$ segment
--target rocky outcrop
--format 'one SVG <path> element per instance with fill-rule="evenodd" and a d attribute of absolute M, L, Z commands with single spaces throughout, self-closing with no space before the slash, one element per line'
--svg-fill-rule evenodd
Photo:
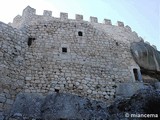
<path fill-rule="evenodd" d="M 158 51 L 154 48 L 148 44 L 143 42 L 135 42 L 137 43 L 132 43 L 131 46 L 131 52 L 133 57 L 136 62 L 140 67 L 142 72 L 143 73 L 147 75 L 149 75 L 153 77 L 155 77 L 160 80 L 160 52 Z"/>
<path fill-rule="evenodd" d="M 111 118 L 116 120 L 128 118 L 129 119 L 131 119 L 131 114 L 136 114 L 132 116 L 140 116 L 140 114 L 144 114 L 145 115 L 150 114 L 154 114 L 154 117 L 151 119 L 159 117 L 160 115 L 160 97 L 160 91 L 158 90 L 154 90 L 153 88 L 149 87 L 150 88 L 142 89 L 140 90 L 129 99 L 120 99 L 115 101 L 113 105 L 111 105 L 108 109 L 110 117 Z M 140 117 L 145 119 L 145 116 Z M 139 118 L 137 117 L 135 117 L 136 120 Z M 133 117 L 132 119 L 134 119 Z"/>
<path fill-rule="evenodd" d="M 135 61 L 137 62 L 140 67 L 148 70 L 156 71 L 160 71 L 160 52 L 155 49 L 151 46 L 150 45 L 143 42 L 139 42 L 135 43 L 132 43 L 131 48 L 131 52 L 133 56 Z"/>
<path fill-rule="evenodd" d="M 86 119 L 107 119 L 108 117 L 107 106 L 106 104 L 102 102 L 94 101 L 74 95 L 68 94 L 58 93 L 54 93 L 49 95 L 44 98 L 44 97 L 38 94 L 28 93 L 22 93 L 18 95 L 11 111 L 10 118 L 23 119 L 27 120 L 32 118 L 37 119 L 50 120 L 65 119 L 80 120 L 85 118 Z"/>
<path fill-rule="evenodd" d="M 94 101 L 77 96 L 69 94 L 52 94 L 48 96 L 47 96 L 43 105 L 42 106 L 42 115 L 44 120 L 64 119 L 74 119 L 79 120 L 84 119 L 84 118 L 88 120 L 91 119 L 107 119 L 108 115 L 107 108 L 105 104 L 101 102 Z"/>
<path fill-rule="evenodd" d="M 32 93 L 19 93 L 16 98 L 15 103 L 13 105 L 10 116 L 14 118 L 31 118 L 40 119 L 41 117 L 41 107 L 44 101 L 45 97 L 40 94 Z"/>
<path fill-rule="evenodd" d="M 37 94 L 29 93 L 21 93 L 17 95 L 17 97 L 10 114 L 9 120 L 34 120 L 32 119 L 41 120 L 73 120 L 79 120 L 83 119 L 88 120 L 100 119 L 104 120 L 111 119 L 117 120 L 122 119 L 128 120 L 129 119 L 131 114 L 155 114 L 155 118 L 160 115 L 160 91 L 158 90 L 153 89 L 152 87 L 147 87 L 149 88 L 139 90 L 138 92 L 128 99 L 118 99 L 111 105 L 110 106 L 103 102 L 102 102 L 91 100 L 74 95 L 61 93 L 53 93 L 45 97 L 41 95 Z"/>

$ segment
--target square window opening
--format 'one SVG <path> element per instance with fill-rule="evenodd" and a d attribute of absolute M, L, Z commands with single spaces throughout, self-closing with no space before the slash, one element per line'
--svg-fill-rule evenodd
<path fill-rule="evenodd" d="M 67 53 L 67 48 L 66 47 L 62 47 L 62 51 L 63 53 Z"/>
<path fill-rule="evenodd" d="M 79 36 L 83 36 L 83 35 L 82 31 L 79 31 L 78 34 Z"/>

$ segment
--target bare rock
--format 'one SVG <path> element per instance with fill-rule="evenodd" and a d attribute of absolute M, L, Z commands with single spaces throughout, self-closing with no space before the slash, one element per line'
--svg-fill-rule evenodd
<path fill-rule="evenodd" d="M 58 94 L 52 94 L 47 96 L 43 105 L 42 106 L 42 115 L 44 120 L 65 119 L 77 119 L 75 120 L 84 119 L 107 119 L 108 117 L 107 111 L 105 103 L 96 101 L 94 101 L 77 96 L 76 95 L 66 94 L 56 93 Z"/>
<path fill-rule="evenodd" d="M 10 116 L 14 118 L 34 118 L 36 119 L 41 118 L 41 106 L 44 100 L 44 97 L 42 95 L 34 93 L 19 93 L 16 98 L 15 103 L 14 103 L 11 111 L 11 115 Z"/>
<path fill-rule="evenodd" d="M 133 56 L 135 61 L 137 62 L 139 66 L 145 69 L 150 70 L 156 71 L 160 71 L 160 52 L 155 49 L 151 46 L 143 42 L 135 42 L 137 43 L 132 43 L 131 48 L 131 52 Z"/>
<path fill-rule="evenodd" d="M 130 47 L 132 55 L 136 63 L 140 66 L 142 73 L 149 75 L 156 78 L 160 80 L 160 52 L 158 51 L 154 48 L 148 44 L 143 42 L 135 42 L 131 44 L 131 49 Z"/>
<path fill-rule="evenodd" d="M 80 97 L 75 95 L 60 93 L 53 93 L 49 95 L 45 98 L 41 95 L 33 93 L 21 93 L 19 94 L 18 94 L 12 109 L 11 111 L 10 118 L 22 119 L 26 120 L 31 119 L 39 119 L 48 120 L 67 119 L 74 119 L 78 120 L 85 119 L 107 119 L 108 117 L 107 106 L 105 103 L 97 101 L 89 100 L 90 99 Z"/>
<path fill-rule="evenodd" d="M 154 116 L 155 118 L 160 115 L 160 97 L 160 92 L 159 90 L 155 90 L 151 87 L 146 88 L 148 89 L 142 89 L 140 90 L 129 99 L 120 99 L 115 101 L 114 104 L 109 107 L 109 110 L 110 118 L 115 119 L 129 119 L 131 118 L 131 114 L 152 114 L 156 115 Z M 127 117 L 125 116 L 126 112 L 128 116 Z M 134 119 L 138 119 L 138 116 L 137 118 Z"/>
<path fill-rule="evenodd" d="M 152 87 L 147 87 L 149 88 L 142 89 L 140 90 L 128 99 L 117 99 L 113 104 L 109 106 L 105 103 L 100 101 L 90 100 L 86 98 L 70 94 L 62 93 L 53 93 L 44 97 L 38 94 L 28 93 L 22 93 L 18 94 L 15 102 L 12 109 L 10 118 L 8 119 L 27 120 L 31 119 L 34 120 L 34 119 L 41 120 L 61 120 L 59 119 L 68 120 L 81 120 L 83 119 L 88 120 L 92 120 L 96 119 L 101 120 L 105 120 L 109 119 L 110 120 L 115 119 L 113 120 L 118 120 L 122 119 L 127 120 L 131 118 L 130 115 L 133 114 L 154 114 L 160 116 L 160 91 L 156 90 Z M 126 112 L 129 116 L 125 116 Z M 137 120 L 140 118 L 135 118 L 135 120 Z"/>

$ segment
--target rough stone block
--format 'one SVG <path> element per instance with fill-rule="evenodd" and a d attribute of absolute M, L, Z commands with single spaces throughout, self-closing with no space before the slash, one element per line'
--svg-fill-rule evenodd
<path fill-rule="evenodd" d="M 144 85 L 143 83 L 120 83 L 118 86 L 117 84 L 116 93 L 117 96 L 128 97 L 132 96 L 134 93 L 137 93 L 135 92 L 146 87 Z"/>
<path fill-rule="evenodd" d="M 5 96 L 0 96 L 0 102 L 3 103 L 7 100 L 6 99 Z"/>
<path fill-rule="evenodd" d="M 132 31 L 131 27 L 127 25 L 125 27 L 128 31 Z"/>
<path fill-rule="evenodd" d="M 52 11 L 44 10 L 43 15 L 46 17 L 51 17 L 52 15 Z"/>
<path fill-rule="evenodd" d="M 137 37 L 138 37 L 138 35 L 135 31 L 131 32 Z"/>
<path fill-rule="evenodd" d="M 124 27 L 124 23 L 120 21 L 117 21 L 118 26 L 120 27 Z"/>
<path fill-rule="evenodd" d="M 14 103 L 11 111 L 11 115 L 15 117 L 18 117 L 20 115 L 24 115 L 30 117 L 32 117 L 36 119 L 41 118 L 41 107 L 44 100 L 44 97 L 43 96 L 39 94 L 29 93 L 19 93 L 16 98 L 15 103 Z"/>
<path fill-rule="evenodd" d="M 83 15 L 76 14 L 76 20 L 81 21 L 83 20 Z"/>
<path fill-rule="evenodd" d="M 104 19 L 104 24 L 108 25 L 112 25 L 111 20 L 109 19 Z"/>
<path fill-rule="evenodd" d="M 61 11 L 60 15 L 60 19 L 65 20 L 69 19 L 68 18 L 68 13 L 62 13 Z"/>
<path fill-rule="evenodd" d="M 160 91 L 160 82 L 156 82 L 155 85 L 156 89 L 159 89 Z"/>
<path fill-rule="evenodd" d="M 12 105 L 14 101 L 10 99 L 7 99 L 6 103 Z"/>
<path fill-rule="evenodd" d="M 90 20 L 90 22 L 93 23 L 98 23 L 98 18 L 96 17 L 92 17 L 91 15 Z"/>
<path fill-rule="evenodd" d="M 26 80 L 31 80 L 33 78 L 31 77 L 26 77 Z"/>
<path fill-rule="evenodd" d="M 156 50 L 157 50 L 157 47 L 154 45 L 151 46 Z"/>
<path fill-rule="evenodd" d="M 31 6 L 27 6 L 23 11 L 22 17 L 32 16 L 35 15 L 36 11 L 35 9 L 30 7 Z"/>

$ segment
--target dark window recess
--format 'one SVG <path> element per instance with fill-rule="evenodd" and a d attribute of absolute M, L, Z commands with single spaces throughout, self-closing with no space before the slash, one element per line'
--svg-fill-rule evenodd
<path fill-rule="evenodd" d="M 119 44 L 120 43 L 116 42 L 116 46 L 119 46 Z"/>
<path fill-rule="evenodd" d="M 135 78 L 135 80 L 138 80 L 138 70 L 134 68 L 133 71 Z"/>
<path fill-rule="evenodd" d="M 32 42 L 32 38 L 28 38 L 28 46 L 31 46 Z"/>
<path fill-rule="evenodd" d="M 35 38 L 29 37 L 28 40 L 28 46 L 31 46 L 33 41 L 35 40 Z"/>
<path fill-rule="evenodd" d="M 59 72 L 62 72 L 61 68 L 60 70 L 59 68 Z"/>
<path fill-rule="evenodd" d="M 79 36 L 83 36 L 83 34 L 80 30 L 78 33 Z"/>
<path fill-rule="evenodd" d="M 116 98 L 115 94 L 114 96 L 113 94 L 113 98 Z"/>
<path fill-rule="evenodd" d="M 55 89 L 55 92 L 59 93 L 59 89 Z"/>
<path fill-rule="evenodd" d="M 67 53 L 67 48 L 66 47 L 62 47 L 62 51 L 63 53 Z"/>

